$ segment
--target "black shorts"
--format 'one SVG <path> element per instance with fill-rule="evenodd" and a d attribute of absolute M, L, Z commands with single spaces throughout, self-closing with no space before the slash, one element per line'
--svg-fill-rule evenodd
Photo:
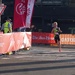
<path fill-rule="evenodd" d="M 58 40 L 59 42 L 60 40 L 60 39 L 59 35 L 55 35 L 55 39 L 54 37 L 56 44 Z"/>

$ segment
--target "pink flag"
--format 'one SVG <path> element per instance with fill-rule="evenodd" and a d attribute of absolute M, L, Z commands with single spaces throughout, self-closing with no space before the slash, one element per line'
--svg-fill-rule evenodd
<path fill-rule="evenodd" d="M 14 13 L 14 19 L 13 23 L 14 21 L 13 29 L 20 28 L 18 27 L 23 27 L 30 28 L 32 16 L 34 4 L 35 0 L 15 0 Z"/>
<path fill-rule="evenodd" d="M 27 10 L 27 6 L 28 0 L 15 0 L 14 11 L 14 19 L 13 23 L 14 21 L 13 29 L 14 29 L 25 26 L 26 22 Z"/>
<path fill-rule="evenodd" d="M 27 12 L 26 21 L 26 28 L 30 28 L 32 16 L 34 6 L 35 0 L 28 0 L 27 8 Z"/>

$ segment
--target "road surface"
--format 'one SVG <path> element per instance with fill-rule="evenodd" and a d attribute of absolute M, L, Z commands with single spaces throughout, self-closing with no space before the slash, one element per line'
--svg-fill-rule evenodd
<path fill-rule="evenodd" d="M 75 49 L 73 48 L 62 48 L 62 52 L 60 52 L 59 53 L 58 48 L 54 48 L 47 46 L 49 47 L 45 46 L 47 47 L 43 46 L 32 46 L 30 50 L 29 51 L 23 50 L 17 51 L 15 55 L 4 55 L 0 56 L 0 75 L 75 75 Z"/>

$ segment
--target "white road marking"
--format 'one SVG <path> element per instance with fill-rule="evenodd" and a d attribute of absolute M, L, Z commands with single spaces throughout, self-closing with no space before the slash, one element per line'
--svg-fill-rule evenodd
<path fill-rule="evenodd" d="M 28 56 L 17 56 L 14 58 L 23 58 L 28 57 L 32 57 L 34 56 L 30 56 L 26 55 Z"/>
<path fill-rule="evenodd" d="M 4 59 L 11 59 L 9 58 L 1 58 Z"/>

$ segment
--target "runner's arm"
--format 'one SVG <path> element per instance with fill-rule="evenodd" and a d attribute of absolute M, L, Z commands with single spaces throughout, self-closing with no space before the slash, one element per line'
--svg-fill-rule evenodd
<path fill-rule="evenodd" d="M 54 33 L 54 27 L 51 32 L 52 33 Z"/>

